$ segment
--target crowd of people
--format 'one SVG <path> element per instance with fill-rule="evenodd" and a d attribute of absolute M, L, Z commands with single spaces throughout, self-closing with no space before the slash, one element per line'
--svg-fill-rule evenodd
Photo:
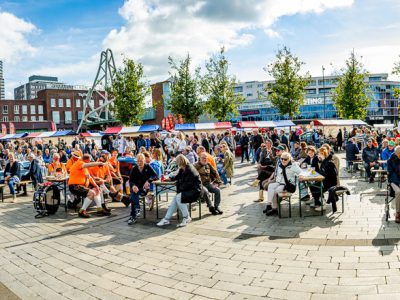
<path fill-rule="evenodd" d="M 400 222 L 400 133 L 396 130 L 383 132 L 362 127 L 349 131 L 340 129 L 334 139 L 330 136 L 326 139 L 321 131 L 313 130 L 310 142 L 302 139 L 303 129 L 299 127 L 287 134 L 284 130 L 277 129 L 261 131 L 255 129 L 250 132 L 243 131 L 233 135 L 231 131 L 209 134 L 205 132 L 188 134 L 181 132 L 169 133 L 161 137 L 158 131 L 145 136 L 141 135 L 137 137 L 111 136 L 104 149 L 100 149 L 93 140 L 75 137 L 70 145 L 60 138 L 56 144 L 51 141 L 44 143 L 35 139 L 32 143 L 22 140 L 0 144 L 0 156 L 4 169 L 3 183 L 7 183 L 14 202 L 18 191 L 15 188 L 21 180 L 21 162 L 25 161 L 29 162 L 29 168 L 24 176 L 30 178 L 35 188 L 48 176 L 68 177 L 68 206 L 73 209 L 82 201 L 78 216 L 85 218 L 91 217 L 87 210 L 94 201 L 98 215 L 111 215 L 111 209 L 106 205 L 108 196 L 113 201 L 119 201 L 132 208 L 127 224 L 133 225 L 141 213 L 140 198 L 145 197 L 150 209 L 154 206 L 154 180 L 173 180 L 177 187 L 177 194 L 171 203 L 166 215 L 157 225 L 162 226 L 169 223 L 173 213 L 178 207 L 183 217 L 180 227 L 187 225 L 190 220 L 187 204 L 201 200 L 206 203 L 210 213 L 214 215 L 221 214 L 221 188 L 228 187 L 234 174 L 235 154 L 241 157 L 241 163 L 247 162 L 257 164 L 257 179 L 251 184 L 259 188 L 259 197 L 254 201 L 263 202 L 266 193 L 266 206 L 263 212 L 268 216 L 277 215 L 277 194 L 284 191 L 295 192 L 299 180 L 302 185 L 304 168 L 314 171 L 324 176 L 323 185 L 323 192 L 339 185 L 339 160 L 335 152 L 346 149 L 346 169 L 351 170 L 361 160 L 370 183 L 374 181 L 373 169 L 382 168 L 388 172 L 388 178 L 396 197 L 396 222 Z M 322 210 L 320 188 L 304 185 L 305 191 L 300 196 L 301 200 L 306 202 L 317 211 Z M 120 157 L 135 160 L 128 168 L 121 166 Z"/>

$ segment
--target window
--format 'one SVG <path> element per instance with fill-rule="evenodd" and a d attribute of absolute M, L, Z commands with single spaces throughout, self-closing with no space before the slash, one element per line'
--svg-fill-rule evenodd
<path fill-rule="evenodd" d="M 94 99 L 91 99 L 90 102 L 92 108 L 96 107 L 95 106 L 95 102 Z"/>
<path fill-rule="evenodd" d="M 36 106 L 34 105 L 30 105 L 30 114 L 36 114 Z"/>
<path fill-rule="evenodd" d="M 8 105 L 3 105 L 3 114 L 8 114 Z"/>
<path fill-rule="evenodd" d="M 64 120 L 65 120 L 65 124 L 72 124 L 72 112 L 70 111 L 65 111 Z"/>
<path fill-rule="evenodd" d="M 252 97 L 254 95 L 251 93 L 247 93 L 246 96 L 248 97 Z"/>
<path fill-rule="evenodd" d="M 38 105 L 38 114 L 43 114 L 43 105 Z"/>
<path fill-rule="evenodd" d="M 58 105 L 59 107 L 63 107 L 64 106 L 63 103 L 63 99 L 58 99 Z"/>
<path fill-rule="evenodd" d="M 246 85 L 246 88 L 249 89 L 253 88 L 253 85 Z"/>
<path fill-rule="evenodd" d="M 15 116 L 14 119 L 15 122 L 19 122 L 20 121 L 20 117 L 19 116 Z"/>
<path fill-rule="evenodd" d="M 81 107 L 81 99 L 76 99 L 76 107 Z"/>
<path fill-rule="evenodd" d="M 56 107 L 56 99 L 52 98 L 51 99 L 51 107 Z"/>
<path fill-rule="evenodd" d="M 243 87 L 241 86 L 237 86 L 235 87 L 234 88 L 234 93 L 239 93 L 243 92 Z"/>
<path fill-rule="evenodd" d="M 8 116 L 3 116 L 3 122 L 8 122 Z"/>
<path fill-rule="evenodd" d="M 22 120 L 23 122 L 27 122 L 28 121 L 28 117 L 26 116 L 22 116 Z"/>
<path fill-rule="evenodd" d="M 71 99 L 66 99 L 66 107 L 71 107 Z"/>
<path fill-rule="evenodd" d="M 19 114 L 19 105 L 14 105 L 14 114 Z"/>
<path fill-rule="evenodd" d="M 36 121 L 36 116 L 31 116 L 31 121 Z"/>
<path fill-rule="evenodd" d="M 104 102 L 104 100 L 100 99 L 99 102 L 99 106 L 102 106 Z"/>
<path fill-rule="evenodd" d="M 44 117 L 43 116 L 39 116 L 38 119 L 38 121 L 44 121 Z"/>
<path fill-rule="evenodd" d="M 27 114 L 28 113 L 27 110 L 27 105 L 22 105 L 22 114 Z"/>
<path fill-rule="evenodd" d="M 53 120 L 55 124 L 60 124 L 60 112 L 58 111 L 53 111 L 52 114 L 52 120 Z"/>

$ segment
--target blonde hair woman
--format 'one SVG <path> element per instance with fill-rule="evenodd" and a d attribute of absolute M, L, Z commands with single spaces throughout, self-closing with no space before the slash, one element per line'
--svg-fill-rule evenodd
<path fill-rule="evenodd" d="M 168 178 L 171 180 L 176 182 L 177 194 L 171 203 L 165 216 L 156 226 L 162 226 L 170 224 L 170 220 L 173 214 L 178 207 L 181 212 L 183 218 L 182 223 L 177 226 L 182 227 L 187 225 L 191 220 L 188 209 L 188 203 L 192 203 L 197 201 L 201 196 L 202 187 L 201 182 L 200 176 L 197 170 L 190 164 L 188 160 L 184 155 L 181 154 L 176 157 L 176 162 L 178 166 L 179 170 L 178 174 L 174 177 Z"/>

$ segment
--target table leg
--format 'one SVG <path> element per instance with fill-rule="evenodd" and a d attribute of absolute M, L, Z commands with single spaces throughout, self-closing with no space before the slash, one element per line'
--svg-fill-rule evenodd
<path fill-rule="evenodd" d="M 66 214 L 67 212 L 67 185 L 65 180 L 64 183 L 64 193 L 65 209 Z"/>
<path fill-rule="evenodd" d="M 324 203 L 323 194 L 323 184 L 321 180 L 320 182 L 320 193 L 321 209 L 321 216 L 323 216 L 323 207 Z"/>
<path fill-rule="evenodd" d="M 155 186 L 156 190 L 156 217 L 158 220 L 159 216 L 159 209 L 158 204 L 159 206 L 159 200 L 158 202 L 160 195 L 160 193 L 158 191 L 158 187 L 157 185 Z"/>
<path fill-rule="evenodd" d="M 301 203 L 302 205 L 301 200 L 301 185 L 300 180 L 298 184 L 299 188 L 299 214 L 301 218 L 302 216 L 302 207 Z"/>

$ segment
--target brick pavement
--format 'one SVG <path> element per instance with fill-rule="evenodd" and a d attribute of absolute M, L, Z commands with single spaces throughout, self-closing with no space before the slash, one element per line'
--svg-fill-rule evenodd
<path fill-rule="evenodd" d="M 154 211 L 149 213 L 147 220 L 141 220 L 133 226 L 126 225 L 128 210 L 115 203 L 114 217 L 106 218 L 78 219 L 74 213 L 58 212 L 55 216 L 36 220 L 30 198 L 21 198 L 18 204 L 0 203 L 0 280 L 9 294 L 9 299 L 113 299 L 260 299 L 265 297 L 279 299 L 400 299 L 400 264 L 398 244 L 400 237 L 399 227 L 392 220 L 387 224 L 383 219 L 383 198 L 367 197 L 360 201 L 358 193 L 370 189 L 378 190 L 377 185 L 370 185 L 355 178 L 341 178 L 342 184 L 350 187 L 353 194 L 346 199 L 345 212 L 331 215 L 329 211 L 323 216 L 317 216 L 301 219 L 296 212 L 298 207 L 294 205 L 294 217 L 290 219 L 267 218 L 261 212 L 264 204 L 254 203 L 258 192 L 246 184 L 254 178 L 255 170 L 254 166 L 237 164 L 234 186 L 223 190 L 223 216 L 211 216 L 205 212 L 201 220 L 196 219 L 186 228 L 175 229 L 176 220 L 165 228 L 156 228 Z M 163 201 L 161 214 L 165 213 L 166 206 Z"/>

